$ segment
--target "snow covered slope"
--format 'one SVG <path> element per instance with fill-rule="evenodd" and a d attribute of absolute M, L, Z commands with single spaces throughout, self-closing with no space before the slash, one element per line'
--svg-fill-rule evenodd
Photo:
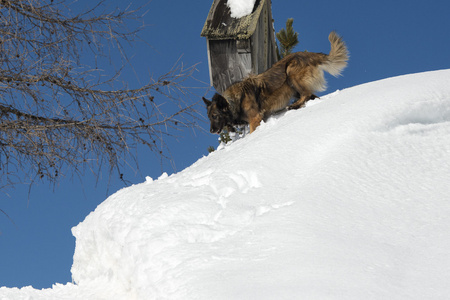
<path fill-rule="evenodd" d="M 0 288 L 0 299 L 177 299 L 445 299 L 450 293 L 450 135 L 450 69 L 391 78 L 339 91 L 310 102 L 306 108 L 269 119 L 252 134 L 200 160 L 182 172 L 121 190 L 106 200 L 72 231 L 77 240 L 72 271 L 75 284 L 59 285 L 46 290 Z"/>

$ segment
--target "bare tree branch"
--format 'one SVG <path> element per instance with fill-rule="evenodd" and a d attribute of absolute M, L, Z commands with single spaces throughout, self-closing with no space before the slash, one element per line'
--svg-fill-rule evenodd
<path fill-rule="evenodd" d="M 166 73 L 136 88 L 130 88 L 127 83 L 119 82 L 122 71 L 129 64 L 121 43 L 133 42 L 142 25 L 129 29 L 129 23 L 139 22 L 138 10 L 118 10 L 111 13 L 101 12 L 103 1 L 88 11 L 71 16 L 71 11 L 64 1 L 24 0 L 0 0 L 0 188 L 26 181 L 31 182 L 40 179 L 55 183 L 62 174 L 82 174 L 86 170 L 98 170 L 107 165 L 110 171 L 119 169 L 127 163 L 126 158 L 136 161 L 131 152 L 138 145 L 145 145 L 152 151 L 163 154 L 166 138 L 172 135 L 171 130 L 176 129 L 194 127 L 196 122 L 196 112 L 190 99 L 191 90 L 183 85 L 194 74 L 195 66 L 186 68 L 179 63 Z M 111 51 L 118 52 L 121 58 L 119 69 L 109 74 L 98 67 L 102 57 L 110 57 Z M 86 50 L 91 53 L 93 65 L 83 62 Z"/>

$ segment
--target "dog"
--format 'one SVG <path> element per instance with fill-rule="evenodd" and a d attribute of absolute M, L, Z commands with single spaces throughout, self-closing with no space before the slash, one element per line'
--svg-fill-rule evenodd
<path fill-rule="evenodd" d="M 222 95 L 216 93 L 211 101 L 203 97 L 204 102 L 207 108 L 207 114 L 211 124 L 210 133 L 219 134 L 225 128 L 232 132 L 235 125 L 249 124 L 251 134 L 259 126 L 261 121 L 266 119 L 274 113 L 286 109 L 297 109 L 303 107 L 307 101 L 316 98 L 314 93 L 326 90 L 326 81 L 324 77 L 324 71 L 336 77 L 341 75 L 342 70 L 346 67 L 349 56 L 348 50 L 344 41 L 334 30 L 328 36 L 331 46 L 329 54 L 309 52 L 298 52 L 288 55 L 273 65 L 270 69 L 256 76 L 252 75 L 232 85 L 225 90 Z M 296 99 L 290 106 L 291 99 Z"/>

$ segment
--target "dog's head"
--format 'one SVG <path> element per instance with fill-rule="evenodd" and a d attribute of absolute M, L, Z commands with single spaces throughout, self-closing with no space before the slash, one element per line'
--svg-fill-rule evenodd
<path fill-rule="evenodd" d="M 229 105 L 226 99 L 221 95 L 216 93 L 213 97 L 211 101 L 203 97 L 203 100 L 206 105 L 207 109 L 207 114 L 211 124 L 210 129 L 211 133 L 217 134 L 221 132 L 225 126 L 232 126 L 232 114 L 230 110 Z"/>

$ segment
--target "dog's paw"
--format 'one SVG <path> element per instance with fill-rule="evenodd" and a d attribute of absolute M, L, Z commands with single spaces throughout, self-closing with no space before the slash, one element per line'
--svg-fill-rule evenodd
<path fill-rule="evenodd" d="M 296 110 L 302 107 L 304 105 L 297 105 L 293 104 L 289 106 L 286 108 L 289 110 Z"/>

